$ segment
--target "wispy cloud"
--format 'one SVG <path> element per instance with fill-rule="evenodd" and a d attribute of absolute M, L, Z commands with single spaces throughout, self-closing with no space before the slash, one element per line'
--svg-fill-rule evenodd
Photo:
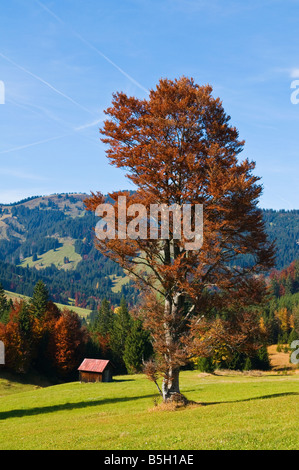
<path fill-rule="evenodd" d="M 275 67 L 277 68 L 273 69 L 273 73 L 288 75 L 289 78 L 299 78 L 299 67 Z"/>
<path fill-rule="evenodd" d="M 293 78 L 299 78 L 299 68 L 294 68 L 290 69 L 290 77 Z"/>
<path fill-rule="evenodd" d="M 49 179 L 43 176 L 30 173 L 18 169 L 12 168 L 0 168 L 0 176 L 7 176 L 19 179 L 31 180 L 42 181 Z"/>

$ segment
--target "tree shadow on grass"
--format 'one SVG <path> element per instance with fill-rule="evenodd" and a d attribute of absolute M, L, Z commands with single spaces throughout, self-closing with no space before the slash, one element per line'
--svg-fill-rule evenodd
<path fill-rule="evenodd" d="M 19 418 L 23 417 L 50 413 L 68 410 L 72 410 L 85 408 L 97 406 L 102 405 L 132 401 L 136 401 L 136 400 L 156 397 L 156 394 L 149 394 L 151 395 L 138 396 L 119 398 L 101 398 L 103 399 L 85 401 L 74 403 L 67 403 L 48 406 L 41 407 L 37 407 L 26 409 L 16 409 L 0 412 L 0 421 L 10 418 Z"/>
<path fill-rule="evenodd" d="M 130 378 L 126 379 L 128 378 L 123 379 L 119 379 L 115 377 L 113 377 L 113 379 L 112 383 L 114 382 L 118 383 L 123 382 L 130 382 L 135 380 L 133 379 L 128 379 Z"/>
<path fill-rule="evenodd" d="M 25 409 L 16 409 L 0 412 L 0 421 L 11 418 L 21 418 L 27 416 L 31 416 L 56 412 L 63 411 L 69 411 L 77 409 L 87 408 L 102 405 L 126 402 L 149 398 L 156 398 L 158 394 L 152 394 L 148 395 L 119 398 L 104 398 L 96 400 L 91 400 L 74 403 L 67 403 L 48 406 Z M 221 401 L 215 402 L 199 402 L 189 401 L 190 405 L 206 406 L 228 404 L 246 402 L 265 399 L 276 398 L 284 396 L 298 396 L 299 393 L 295 392 L 283 392 L 285 393 L 280 393 L 255 397 L 236 400 Z"/>
<path fill-rule="evenodd" d="M 204 406 L 215 405 L 228 404 L 246 402 L 265 399 L 276 398 L 284 396 L 298 396 L 299 394 L 299 393 L 295 392 L 283 392 L 285 393 L 280 393 L 267 395 L 249 398 L 242 399 L 236 400 L 221 401 L 215 402 L 202 402 L 196 403 L 199 405 Z"/>

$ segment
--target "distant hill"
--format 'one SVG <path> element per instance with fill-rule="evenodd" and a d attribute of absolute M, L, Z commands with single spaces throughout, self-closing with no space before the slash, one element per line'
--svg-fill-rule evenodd
<path fill-rule="evenodd" d="M 272 209 L 263 210 L 263 216 L 265 223 L 266 230 L 271 241 L 275 241 L 277 250 L 276 268 L 280 270 L 287 267 L 289 265 L 295 260 L 299 258 L 299 210 L 289 210 L 291 211 L 281 210 L 277 211 Z"/>
<path fill-rule="evenodd" d="M 71 303 L 83 308 L 94 309 L 105 296 L 113 304 L 119 304 L 122 295 L 125 295 L 129 303 L 135 302 L 137 294 L 123 270 L 116 264 L 102 255 L 95 249 L 93 228 L 97 221 L 94 214 L 85 210 L 84 200 L 88 195 L 75 193 L 33 197 L 8 205 L 0 205 L 0 281 L 6 290 L 30 296 L 38 279 L 42 279 L 48 286 L 53 300 L 65 304 Z M 277 251 L 276 268 L 280 270 L 287 266 L 294 260 L 299 258 L 299 210 L 283 211 L 268 210 L 262 210 L 265 224 L 270 240 L 276 240 Z"/>
<path fill-rule="evenodd" d="M 106 298 L 113 304 L 119 304 L 122 295 L 125 295 L 129 302 L 135 299 L 136 293 L 122 269 L 116 264 L 99 253 L 94 246 L 94 228 L 97 221 L 94 214 L 85 210 L 84 199 L 88 196 L 84 194 L 57 194 L 52 196 L 34 197 L 9 205 L 0 205 L 0 281 L 5 289 L 25 295 L 31 296 L 34 286 L 38 279 L 42 279 L 47 285 L 53 300 L 65 304 L 70 303 L 84 308 L 95 309 L 101 299 Z"/>

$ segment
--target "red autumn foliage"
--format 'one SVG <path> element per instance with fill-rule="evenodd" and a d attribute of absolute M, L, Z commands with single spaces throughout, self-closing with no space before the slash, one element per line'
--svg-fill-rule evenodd
<path fill-rule="evenodd" d="M 5 343 L 5 366 L 11 370 L 20 373 L 26 373 L 31 367 L 45 367 L 46 364 L 61 377 L 65 377 L 77 367 L 82 359 L 82 352 L 86 339 L 86 331 L 82 328 L 78 315 L 67 310 L 61 312 L 54 303 L 48 302 L 47 308 L 43 315 L 38 317 L 33 315 L 28 305 L 24 301 L 16 302 L 14 304 L 10 314 L 9 320 L 6 324 L 0 323 L 0 339 Z"/>
<path fill-rule="evenodd" d="M 65 309 L 55 324 L 53 335 L 55 366 L 60 375 L 64 376 L 68 374 L 77 367 L 80 360 L 80 355 L 85 339 L 84 330 L 81 329 L 80 321 L 78 315 Z"/>
<path fill-rule="evenodd" d="M 7 324 L 0 324 L 0 339 L 5 343 L 5 363 L 7 367 L 21 373 L 25 373 L 29 368 L 33 352 L 33 342 L 28 334 L 28 330 L 26 331 L 20 320 L 22 314 L 22 310 L 25 305 L 23 301 L 15 301 L 10 314 L 9 320 Z M 28 328 L 32 327 L 28 322 L 27 327 Z"/>
<path fill-rule="evenodd" d="M 265 293 L 265 285 L 259 278 L 259 274 L 273 266 L 274 248 L 268 242 L 261 212 L 256 205 L 262 189 L 257 176 L 252 174 L 256 164 L 247 160 L 239 161 L 238 156 L 245 142 L 239 140 L 237 129 L 229 124 L 230 117 L 226 115 L 219 98 L 213 98 L 211 86 L 199 86 L 191 79 L 184 77 L 174 81 L 161 79 L 155 90 L 151 90 L 148 99 L 140 100 L 122 93 L 114 93 L 112 106 L 106 110 L 107 119 L 101 132 L 103 136 L 102 141 L 108 145 L 107 154 L 111 164 L 127 170 L 127 176 L 137 187 L 136 193 L 118 192 L 109 195 L 115 203 L 115 211 L 118 216 L 118 196 L 126 196 L 128 209 L 133 204 L 140 203 L 149 211 L 150 204 L 183 205 L 203 204 L 204 224 L 203 244 L 199 250 L 186 250 L 184 235 L 180 241 L 174 237 L 174 222 L 170 219 L 170 237 L 162 239 L 160 226 L 158 239 L 151 238 L 149 227 L 145 237 L 96 240 L 96 246 L 104 254 L 120 264 L 131 275 L 142 290 L 150 289 L 150 301 L 146 300 L 142 310 L 148 327 L 152 332 L 159 370 L 163 377 L 163 397 L 166 401 L 173 394 L 179 393 L 179 370 L 191 354 L 200 318 L 218 309 L 243 311 L 245 306 L 260 301 Z M 100 193 L 94 193 L 86 202 L 87 209 L 94 211 L 104 200 Z M 251 266 L 237 266 L 236 257 L 243 254 L 250 255 L 253 259 Z M 219 327 L 230 339 L 233 330 L 219 322 L 214 325 L 215 336 L 219 335 Z M 127 214 L 127 225 L 135 216 Z M 121 229 L 116 220 L 116 233 Z M 192 216 L 192 229 L 196 225 Z"/>

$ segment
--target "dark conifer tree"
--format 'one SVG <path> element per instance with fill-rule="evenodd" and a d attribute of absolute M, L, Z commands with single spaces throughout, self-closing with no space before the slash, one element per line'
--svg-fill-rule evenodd
<path fill-rule="evenodd" d="M 99 312 L 95 320 L 94 325 L 94 330 L 98 333 L 103 336 L 110 334 L 112 329 L 114 316 L 111 307 L 110 303 L 107 299 L 103 299 L 100 306 Z"/>
<path fill-rule="evenodd" d="M 120 362 L 121 365 L 124 365 L 123 357 L 124 353 L 126 340 L 129 334 L 131 329 L 132 321 L 127 305 L 126 301 L 124 297 L 122 297 L 120 305 L 115 316 L 111 333 L 110 344 L 111 349 L 114 356 L 115 362 Z"/>
<path fill-rule="evenodd" d="M 0 323 L 3 319 L 4 320 L 5 315 L 7 314 L 10 306 L 9 302 L 8 302 L 6 297 L 5 292 L 0 282 Z"/>
<path fill-rule="evenodd" d="M 128 373 L 136 373 L 140 372 L 143 368 L 144 363 L 149 357 L 152 353 L 152 349 L 151 344 L 149 340 L 149 334 L 143 329 L 141 320 L 134 320 L 130 333 L 127 337 L 125 344 L 123 359 L 125 363 Z"/>
<path fill-rule="evenodd" d="M 32 298 L 31 299 L 30 305 L 30 309 L 34 316 L 38 317 L 39 318 L 43 316 L 43 315 L 46 311 L 48 305 L 49 299 L 49 293 L 47 288 L 43 281 L 39 280 L 35 286 Z"/>

